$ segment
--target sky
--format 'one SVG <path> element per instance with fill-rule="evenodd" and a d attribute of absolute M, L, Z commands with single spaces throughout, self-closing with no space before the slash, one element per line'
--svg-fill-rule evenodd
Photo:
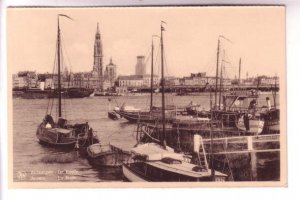
<path fill-rule="evenodd" d="M 224 60 L 225 75 L 231 78 L 238 74 L 238 66 L 240 57 L 242 61 L 241 78 L 246 77 L 247 71 L 249 76 L 264 75 L 272 76 L 279 75 L 285 68 L 285 11 L 283 7 L 152 7 L 132 7 L 120 8 L 10 8 L 7 12 L 7 44 L 8 68 L 11 73 L 16 73 L 23 70 L 34 70 L 38 72 L 53 72 L 57 27 L 57 14 L 65 14 L 73 18 L 73 22 L 65 18 L 60 18 L 63 44 L 72 72 L 92 71 L 93 65 L 93 51 L 96 28 L 98 22 L 103 46 L 104 62 L 104 69 L 111 57 L 117 68 L 117 75 L 135 74 L 136 56 L 143 55 L 148 56 L 150 51 L 152 35 L 160 35 L 160 20 L 166 21 L 164 36 L 164 40 L 167 70 L 166 74 L 170 76 L 187 76 L 191 73 L 205 72 L 209 75 L 215 75 L 218 40 L 220 34 L 231 40 L 220 39 L 220 61 Z M 155 55 L 159 52 L 159 39 L 154 37 Z M 147 64 L 147 72 L 150 72 L 150 60 Z"/>

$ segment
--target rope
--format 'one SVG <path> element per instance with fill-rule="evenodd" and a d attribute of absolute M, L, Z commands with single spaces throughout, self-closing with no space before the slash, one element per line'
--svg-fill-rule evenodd
<path fill-rule="evenodd" d="M 68 90 L 70 87 L 71 77 L 72 65 L 67 52 L 67 47 L 66 49 L 63 39 L 62 41 L 63 53 L 64 53 L 67 59 L 67 63 L 68 63 L 70 68 L 69 75 L 68 83 L 67 88 L 67 96 L 68 94 Z M 74 119 L 74 114 L 73 103 L 72 98 L 69 98 L 69 101 L 65 101 L 67 100 L 65 98 L 64 101 L 65 99 L 64 103 L 64 107 L 68 105 L 67 104 L 66 102 L 67 102 L 70 107 L 71 114 L 71 118 Z M 67 117 L 67 109 L 65 109 L 65 117 Z M 64 61 L 63 56 L 62 54 L 62 61 Z"/>
<path fill-rule="evenodd" d="M 54 59 L 54 66 L 52 70 L 52 79 L 50 83 L 50 92 L 52 89 L 52 85 L 54 81 L 54 73 L 56 68 L 57 54 L 58 47 L 58 43 L 56 43 L 56 49 Z M 51 100 L 50 116 L 51 115 L 53 106 L 54 98 L 49 98 L 47 108 L 46 114 L 50 113 L 49 112 L 49 106 Z"/>

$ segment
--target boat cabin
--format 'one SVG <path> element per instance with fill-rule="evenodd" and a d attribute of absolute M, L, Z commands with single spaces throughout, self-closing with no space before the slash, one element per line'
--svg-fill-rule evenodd
<path fill-rule="evenodd" d="M 242 112 L 247 111 L 250 109 L 255 109 L 257 102 L 258 97 L 258 93 L 254 90 L 255 91 L 245 91 L 235 92 L 231 92 L 228 94 L 223 95 L 223 109 L 226 111 L 238 111 Z"/>
<path fill-rule="evenodd" d="M 164 149 L 157 144 L 153 143 L 147 143 L 139 146 L 132 149 L 132 158 L 133 162 L 128 165 L 124 165 L 124 173 L 126 178 L 138 177 L 143 180 L 147 181 L 170 182 L 188 182 L 207 181 L 211 181 L 211 170 L 206 168 L 201 168 L 194 164 L 190 163 L 190 158 L 182 154 L 177 153 L 176 154 L 172 148 L 168 147 Z M 216 171 L 215 174 L 215 181 L 225 181 L 227 176 L 227 175 L 221 173 Z"/>

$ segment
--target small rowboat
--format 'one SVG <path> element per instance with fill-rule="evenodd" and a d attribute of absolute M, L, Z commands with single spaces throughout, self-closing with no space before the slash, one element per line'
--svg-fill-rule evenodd
<path fill-rule="evenodd" d="M 120 115 L 114 111 L 109 111 L 108 113 L 108 117 L 113 120 L 116 120 L 120 119 Z"/>
<path fill-rule="evenodd" d="M 110 144 L 108 144 L 102 145 L 101 143 L 98 143 L 91 145 L 87 148 L 87 152 L 88 156 L 87 157 L 90 164 L 96 168 L 111 167 L 119 168 L 121 171 L 121 167 L 123 163 L 127 163 L 129 159 L 131 154 L 130 153 L 123 150 Z"/>

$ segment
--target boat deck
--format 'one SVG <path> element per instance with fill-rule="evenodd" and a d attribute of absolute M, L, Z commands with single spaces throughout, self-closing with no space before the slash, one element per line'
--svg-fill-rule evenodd
<path fill-rule="evenodd" d="M 163 170 L 172 172 L 185 175 L 190 177 L 199 178 L 209 176 L 211 176 L 211 170 L 209 169 L 205 171 L 201 172 L 197 172 L 192 170 L 196 165 L 185 162 L 183 162 L 180 164 L 169 164 L 159 161 L 156 161 L 152 162 L 148 162 L 146 163 L 156 168 L 162 169 Z M 215 171 L 215 175 L 218 176 L 222 176 L 226 177 L 227 175 L 217 171 Z"/>

